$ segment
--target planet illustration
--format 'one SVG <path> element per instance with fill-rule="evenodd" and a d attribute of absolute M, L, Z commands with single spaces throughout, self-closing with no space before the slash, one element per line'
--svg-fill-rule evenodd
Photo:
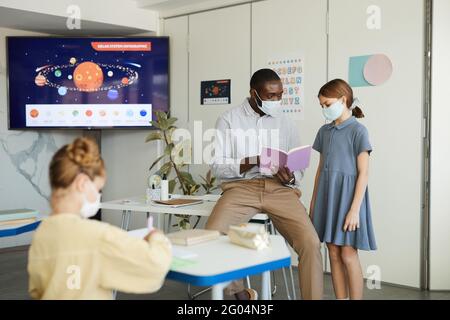
<path fill-rule="evenodd" d="M 91 110 L 87 110 L 85 113 L 87 117 L 91 117 L 93 113 Z"/>
<path fill-rule="evenodd" d="M 30 116 L 33 118 L 37 118 L 39 115 L 39 114 L 38 110 L 34 109 L 33 108 L 30 112 Z"/>
<path fill-rule="evenodd" d="M 58 94 L 62 96 L 66 95 L 67 91 L 67 88 L 62 86 L 63 87 L 59 87 L 58 90 Z"/>
<path fill-rule="evenodd" d="M 35 84 L 38 86 L 45 86 L 47 78 L 41 74 L 38 74 L 35 78 Z"/>
<path fill-rule="evenodd" d="M 102 86 L 103 82 L 103 72 L 99 65 L 93 62 L 83 62 L 76 67 L 73 73 L 75 86 L 81 90 L 79 91 L 96 91 Z"/>
<path fill-rule="evenodd" d="M 147 115 L 147 111 L 145 110 L 141 110 L 140 113 L 141 116 L 144 117 Z"/>
<path fill-rule="evenodd" d="M 115 111 L 113 112 L 114 116 L 119 116 L 119 111 Z"/>
<path fill-rule="evenodd" d="M 72 112 L 72 113 L 74 117 L 78 116 L 79 115 L 79 111 L 75 110 Z"/>
<path fill-rule="evenodd" d="M 106 115 L 106 111 L 105 110 L 101 110 L 99 113 L 101 117 L 105 117 Z"/>
<path fill-rule="evenodd" d="M 133 112 L 130 108 L 129 110 L 127 110 L 126 114 L 128 117 L 132 117 L 134 113 Z"/>
<path fill-rule="evenodd" d="M 61 65 L 46 65 L 36 68 L 35 84 L 40 87 L 46 86 L 56 89 L 61 96 L 65 95 L 71 92 L 79 92 L 96 93 L 98 98 L 99 91 L 103 91 L 109 100 L 116 100 L 120 94 L 120 89 L 130 86 L 137 82 L 139 75 L 137 71 L 129 67 L 113 64 L 98 63 L 89 61 L 78 63 L 76 59 L 72 56 L 70 63 Z M 60 79 L 63 77 L 72 81 L 58 82 L 55 77 Z M 141 65 L 131 64 L 137 67 Z M 109 78 L 105 79 L 106 74 Z"/>
<path fill-rule="evenodd" d="M 110 100 L 114 100 L 118 98 L 119 94 L 117 90 L 113 89 L 112 89 L 108 91 L 107 95 Z"/>

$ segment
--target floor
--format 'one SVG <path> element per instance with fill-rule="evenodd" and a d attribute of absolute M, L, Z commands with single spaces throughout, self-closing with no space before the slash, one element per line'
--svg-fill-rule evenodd
<path fill-rule="evenodd" d="M 27 247 L 17 247 L 19 248 L 3 249 L 0 250 L 0 300 L 11 299 L 30 299 L 27 292 L 28 281 L 26 268 L 27 260 Z M 383 284 L 380 289 L 369 290 L 365 288 L 364 298 L 370 300 L 427 300 L 431 299 L 436 300 L 450 300 L 450 292 L 430 292 L 398 287 L 390 285 Z M 188 299 L 187 292 L 187 286 L 184 284 L 167 280 L 164 286 L 157 293 L 144 295 L 135 295 L 118 293 L 117 299 L 144 299 L 169 300 Z M 281 271 L 275 272 L 275 278 L 277 289 L 273 299 L 276 300 L 285 300 L 287 297 Z M 324 299 L 334 299 L 331 277 L 328 274 L 324 276 Z M 259 275 L 251 278 L 251 283 L 254 289 L 259 290 L 260 279 Z M 197 299 L 210 299 L 210 293 L 208 292 Z M 297 281 L 297 271 L 294 267 L 294 276 Z M 193 293 L 203 288 L 193 288 Z M 299 298 L 299 293 L 297 290 L 297 295 Z M 298 291 L 298 284 L 296 288 Z"/>

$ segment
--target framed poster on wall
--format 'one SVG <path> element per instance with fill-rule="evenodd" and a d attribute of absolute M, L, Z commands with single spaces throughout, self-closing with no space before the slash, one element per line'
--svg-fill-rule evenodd
<path fill-rule="evenodd" d="M 231 104 L 231 82 L 230 78 L 225 80 L 221 80 L 203 81 L 201 83 L 201 105 L 216 105 Z"/>

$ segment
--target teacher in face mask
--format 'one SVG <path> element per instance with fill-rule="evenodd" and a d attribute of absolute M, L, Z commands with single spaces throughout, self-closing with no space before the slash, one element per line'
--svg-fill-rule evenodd
<path fill-rule="evenodd" d="M 250 83 L 250 97 L 245 99 L 242 104 L 231 109 L 218 118 L 216 125 L 215 154 L 213 159 L 212 170 L 215 176 L 221 180 L 223 193 L 207 222 L 206 228 L 227 233 L 229 226 L 247 222 L 257 213 L 262 212 L 268 215 L 279 232 L 283 235 L 299 256 L 299 273 L 302 299 L 321 299 L 323 291 L 323 277 L 319 238 L 300 199 L 299 183 L 303 175 L 303 172 L 290 172 L 288 168 L 277 168 L 271 173 L 261 172 L 259 156 L 263 147 L 277 148 L 286 152 L 301 145 L 297 126 L 282 111 L 283 85 L 278 75 L 270 69 L 261 69 L 252 76 Z M 226 290 L 225 294 L 234 295 L 238 299 L 257 299 L 257 294 L 255 290 L 244 288 L 242 281 L 232 283 Z"/>
<path fill-rule="evenodd" d="M 29 294 L 35 299 L 111 299 L 113 290 L 131 293 L 151 293 L 160 288 L 168 271 L 171 260 L 171 246 L 167 238 L 157 230 L 152 231 L 143 239 L 132 238 L 124 231 L 107 223 L 86 219 L 95 215 L 100 205 L 100 192 L 106 182 L 106 171 L 96 143 L 89 138 L 78 138 L 72 143 L 64 146 L 54 155 L 50 164 L 49 172 L 51 189 L 51 215 L 42 221 L 33 238 L 29 253 L 28 265 L 29 281 Z"/>

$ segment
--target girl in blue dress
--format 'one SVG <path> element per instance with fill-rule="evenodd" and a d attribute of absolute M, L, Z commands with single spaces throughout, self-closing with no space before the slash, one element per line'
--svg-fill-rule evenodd
<path fill-rule="evenodd" d="M 353 92 L 350 86 L 344 80 L 336 79 L 326 84 L 321 88 L 318 96 L 323 113 L 326 119 L 332 122 L 321 127 L 316 137 L 313 148 L 320 153 L 320 161 L 316 175 L 313 195 L 310 208 L 311 218 L 321 241 L 326 243 L 328 248 L 334 289 L 337 299 L 363 299 L 363 274 L 358 255 L 358 250 L 376 250 L 376 245 L 371 218 L 371 211 L 368 192 L 369 158 L 372 149 L 366 127 L 355 119 L 364 117 L 362 110 L 357 106 L 358 102 L 353 96 Z"/>

